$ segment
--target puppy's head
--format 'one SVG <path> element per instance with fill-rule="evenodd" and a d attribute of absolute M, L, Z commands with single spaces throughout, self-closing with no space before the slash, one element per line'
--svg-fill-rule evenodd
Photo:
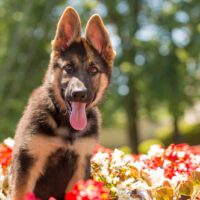
<path fill-rule="evenodd" d="M 87 124 L 87 111 L 100 103 L 104 96 L 105 92 L 109 85 L 112 72 L 112 64 L 115 54 L 111 44 L 109 35 L 103 24 L 101 17 L 98 15 L 93 15 L 89 20 L 86 27 L 86 37 L 81 39 L 81 24 L 79 16 L 73 8 L 67 7 L 58 23 L 55 37 L 52 43 L 52 47 L 53 51 L 51 56 L 49 73 L 46 77 L 49 83 L 51 83 L 56 93 L 56 97 L 61 107 L 67 111 L 70 117 L 70 123 L 73 128 L 77 130 L 81 130 L 85 128 Z"/>

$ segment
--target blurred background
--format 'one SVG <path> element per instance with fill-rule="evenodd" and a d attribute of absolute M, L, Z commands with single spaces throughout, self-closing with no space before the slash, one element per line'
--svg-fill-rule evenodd
<path fill-rule="evenodd" d="M 105 101 L 101 108 L 103 123 L 101 131 L 100 144 L 111 148 L 120 147 L 126 151 L 141 152 L 146 152 L 151 144 L 162 144 L 166 146 L 171 143 L 180 143 L 184 142 L 194 145 L 200 144 L 200 53 L 200 0 L 101 0 L 37 0 L 33 1 L 27 0 L 0 0 L 0 140 L 12 136 L 32 90 L 41 84 L 48 63 L 51 50 L 51 41 L 54 37 L 57 22 L 66 6 L 73 6 L 78 12 L 82 20 L 83 36 L 86 23 L 90 16 L 95 13 L 100 14 L 111 36 L 112 43 L 116 53 L 113 74 L 113 81 Z"/>

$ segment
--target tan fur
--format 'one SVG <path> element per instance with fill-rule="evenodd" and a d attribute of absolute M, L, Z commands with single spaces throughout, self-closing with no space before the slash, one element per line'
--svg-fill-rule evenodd
<path fill-rule="evenodd" d="M 63 113 L 67 113 L 67 108 L 65 103 L 63 99 L 60 94 L 60 80 L 59 82 L 61 74 L 61 69 L 59 68 L 57 68 L 54 73 L 54 78 L 53 85 L 56 96 L 56 98 L 59 103 L 61 110 Z"/>
<path fill-rule="evenodd" d="M 65 61 L 61 58 L 60 57 L 57 61 L 57 62 L 59 65 L 60 66 L 65 66 L 67 63 L 67 61 Z"/>
<path fill-rule="evenodd" d="M 68 186 L 65 191 L 68 192 L 72 189 L 74 184 L 79 180 L 84 179 L 86 165 L 85 156 L 90 155 L 92 155 L 93 152 L 96 144 L 96 139 L 94 138 L 83 138 L 85 139 L 81 139 L 76 142 L 75 143 L 74 145 L 69 148 L 79 154 L 80 158 L 78 164 L 78 168 L 69 183 Z"/>
<path fill-rule="evenodd" d="M 37 160 L 36 164 L 33 167 L 30 172 L 31 175 L 29 179 L 28 185 L 24 188 L 19 191 L 18 187 L 17 193 L 13 193 L 12 200 L 19 200 L 26 191 L 32 192 L 34 188 L 37 179 L 42 175 L 44 170 L 45 170 L 45 163 L 47 160 L 48 156 L 52 154 L 54 152 L 59 148 L 69 149 L 75 151 L 79 156 L 78 169 L 72 178 L 67 188 L 66 187 L 66 192 L 69 192 L 72 188 L 75 183 L 82 177 L 83 180 L 84 178 L 85 169 L 86 165 L 85 156 L 90 155 L 92 154 L 96 144 L 96 139 L 94 138 L 86 138 L 80 139 L 77 141 L 72 145 L 66 145 L 66 143 L 64 143 L 62 139 L 53 137 L 48 139 L 44 136 L 33 136 L 28 146 L 29 153 L 34 156 Z"/>
<path fill-rule="evenodd" d="M 55 137 L 49 138 L 48 139 L 44 136 L 35 136 L 33 137 L 32 137 L 30 142 L 28 146 L 29 153 L 37 160 L 36 164 L 33 166 L 30 172 L 31 175 L 29 179 L 28 185 L 26 191 L 33 192 L 34 187 L 37 180 L 43 173 L 45 169 L 45 164 L 47 160 L 48 156 L 49 156 L 59 148 L 61 147 L 66 148 L 66 146 L 63 141 L 59 138 L 53 138 Z"/>
<path fill-rule="evenodd" d="M 45 136 L 36 136 L 31 139 L 31 142 L 28 147 L 31 154 L 38 159 L 37 165 L 33 168 L 31 172 L 32 176 L 31 180 L 29 183 L 30 192 L 34 188 L 34 184 L 37 179 L 43 172 L 45 164 L 45 162 L 49 155 L 56 151 L 59 148 L 69 149 L 75 151 L 79 156 L 78 170 L 76 172 L 72 178 L 67 188 L 66 187 L 66 192 L 69 192 L 72 188 L 75 183 L 82 177 L 83 180 L 84 178 L 85 169 L 86 165 L 85 156 L 90 155 L 92 154 L 96 144 L 96 139 L 94 138 L 85 138 L 77 140 L 73 145 L 66 145 L 60 138 L 56 138 L 52 137 L 53 138 L 48 138 L 48 142 Z M 44 150 L 46 151 L 41 151 L 42 148 L 46 149 Z"/>
<path fill-rule="evenodd" d="M 21 187 L 19 188 L 13 188 L 13 191 L 11 197 L 8 197 L 8 200 L 20 200 L 22 197 L 22 195 L 23 197 L 26 192 L 27 191 L 26 188 L 22 187 L 24 188 Z"/>
<path fill-rule="evenodd" d="M 51 127 L 55 129 L 57 128 L 57 125 L 55 121 L 51 115 L 48 115 L 48 121 Z"/>
<path fill-rule="evenodd" d="M 102 74 L 101 77 L 100 83 L 100 87 L 97 93 L 97 95 L 95 101 L 94 101 L 88 106 L 88 110 L 89 109 L 95 105 L 99 100 L 101 98 L 102 92 L 106 89 L 108 84 L 108 80 L 105 74 Z"/>
<path fill-rule="evenodd" d="M 68 136 L 69 134 L 69 130 L 65 128 L 59 127 L 61 128 L 57 128 L 56 130 L 56 134 L 59 136 Z"/>

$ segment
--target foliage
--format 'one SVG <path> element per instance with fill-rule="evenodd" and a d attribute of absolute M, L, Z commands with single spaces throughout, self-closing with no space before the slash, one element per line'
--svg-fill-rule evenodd
<path fill-rule="evenodd" d="M 184 123 L 180 123 L 179 128 L 180 126 L 180 132 L 182 137 L 185 142 L 191 145 L 198 145 L 200 142 L 200 124 L 196 124 L 190 125 Z M 165 146 L 167 146 L 172 142 L 173 128 L 170 124 L 169 126 L 162 127 L 157 130 L 155 134 L 157 138 L 161 140 Z"/>
<path fill-rule="evenodd" d="M 130 147 L 128 146 L 124 146 L 117 148 L 125 154 L 131 154 L 131 152 L 132 152 Z"/>
<path fill-rule="evenodd" d="M 8 0 L 4 0 L 0 2 L 0 12 L 1 14 L 0 27 L 5 27 L 0 33 L 2 37 L 3 47 L 1 44 L 0 63 L 0 77 L 1 81 L 0 90 L 0 125 L 1 139 L 6 137 L 9 135 L 14 135 L 14 130 L 18 121 L 27 102 L 28 97 L 33 89 L 38 86 L 41 82 L 48 64 L 50 49 L 50 42 L 53 38 L 55 31 L 57 21 L 61 13 L 60 10 L 60 6 L 63 1 L 58 2 L 51 0 L 47 2 L 42 0 L 32 1 L 20 1 L 20 2 Z"/>
<path fill-rule="evenodd" d="M 0 36 L 1 40 L 0 53 L 0 126 L 1 138 L 13 135 L 17 123 L 22 113 L 27 101 L 28 97 L 32 90 L 40 84 L 43 76 L 48 64 L 49 56 L 51 49 L 50 42 L 54 36 L 57 22 L 62 12 L 67 5 L 71 5 L 77 10 L 81 17 L 83 27 L 85 27 L 87 21 L 92 14 L 99 13 L 102 17 L 111 35 L 112 42 L 117 54 L 114 69 L 113 82 L 107 98 L 101 109 L 102 109 L 105 125 L 116 124 L 116 113 L 125 113 L 127 121 L 127 128 L 129 135 L 132 150 L 137 151 L 137 146 L 139 134 L 137 124 L 141 115 L 146 115 L 152 117 L 153 113 L 160 107 L 166 107 L 176 121 L 183 115 L 186 108 L 193 105 L 196 100 L 199 96 L 199 76 L 200 72 L 199 63 L 199 45 L 200 41 L 199 36 L 200 29 L 199 18 L 200 1 L 196 0 L 160 0 L 156 1 L 150 0 L 129 0 L 97 1 L 80 0 L 74 1 L 70 0 L 48 1 L 41 0 L 31 1 L 24 1 L 0 0 Z"/>
<path fill-rule="evenodd" d="M 149 139 L 142 141 L 138 146 L 138 152 L 141 153 L 145 154 L 149 151 L 151 146 L 154 145 L 159 145 L 163 146 L 163 144 L 160 140 L 156 139 Z"/>

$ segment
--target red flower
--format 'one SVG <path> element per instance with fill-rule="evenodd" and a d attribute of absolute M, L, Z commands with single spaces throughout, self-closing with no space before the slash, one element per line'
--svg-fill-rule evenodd
<path fill-rule="evenodd" d="M 27 193 L 24 200 L 41 200 L 37 198 L 36 198 L 34 194 L 32 193 Z"/>
<path fill-rule="evenodd" d="M 194 147 L 191 147 L 187 144 L 182 143 L 184 144 L 177 144 L 179 145 L 172 144 L 166 149 L 164 151 L 161 157 L 158 153 L 148 156 L 142 155 L 133 155 L 133 159 L 134 161 L 138 160 L 143 162 L 144 164 L 143 169 L 152 169 L 156 170 L 159 167 L 164 169 L 164 171 L 165 177 L 170 178 L 170 179 L 178 173 L 179 174 L 184 174 L 190 176 L 192 171 L 194 171 L 199 167 L 198 163 L 194 161 L 194 156 L 198 155 L 200 154 L 200 150 Z"/>
<path fill-rule="evenodd" d="M 3 171 L 5 175 L 5 169 L 7 168 L 11 161 L 12 153 L 12 149 L 7 146 L 3 144 L 0 144 L 0 163 L 3 168 L 4 171 Z"/>
<path fill-rule="evenodd" d="M 111 154 L 113 151 L 112 149 L 109 149 L 102 146 L 98 144 L 97 143 L 94 151 L 93 154 L 94 155 L 99 152 Z"/>
<path fill-rule="evenodd" d="M 20 199 L 23 200 L 40 200 L 38 197 L 37 199 L 33 193 L 27 193 L 25 197 L 25 199 Z M 55 198 L 51 197 L 50 196 L 49 200 L 57 200 Z"/>
<path fill-rule="evenodd" d="M 72 191 L 66 194 L 65 199 L 66 200 L 106 200 L 110 198 L 110 196 L 107 190 L 102 182 L 98 182 L 91 179 L 87 181 L 86 182 L 82 181 L 77 182 L 74 186 Z"/>
<path fill-rule="evenodd" d="M 94 150 L 93 154 L 91 158 L 92 159 L 96 153 L 100 152 L 104 153 L 108 153 L 111 158 L 111 153 L 113 153 L 113 150 L 111 149 L 106 148 L 98 144 L 96 144 L 96 146 Z"/>

